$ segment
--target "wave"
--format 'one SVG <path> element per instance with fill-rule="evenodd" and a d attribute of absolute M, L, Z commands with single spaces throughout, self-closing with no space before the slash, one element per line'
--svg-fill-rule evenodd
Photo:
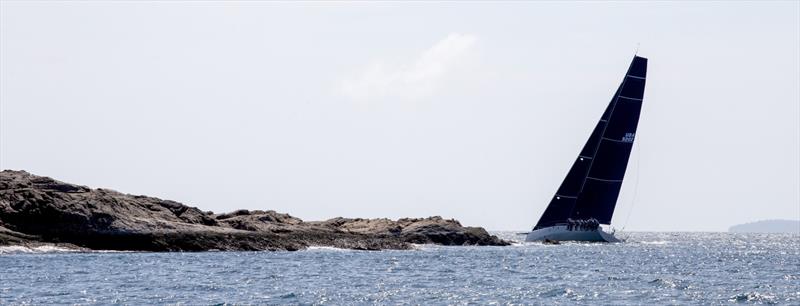
<path fill-rule="evenodd" d="M 357 250 L 350 249 L 333 247 L 329 246 L 308 246 L 302 251 L 327 251 L 344 252 L 348 252 L 355 251 Z"/>
<path fill-rule="evenodd" d="M 561 296 L 571 298 L 578 298 L 582 297 L 582 296 L 578 294 L 573 290 L 569 288 L 557 288 L 549 290 L 548 290 L 539 294 L 539 297 L 543 297 L 547 298 L 552 297 L 557 297 Z"/>
<path fill-rule="evenodd" d="M 43 245 L 41 246 L 0 246 L 0 254 L 24 254 L 33 253 L 37 254 L 44 253 L 63 253 L 82 252 L 86 250 L 74 248 L 60 246 L 48 245 Z"/>
<path fill-rule="evenodd" d="M 747 293 L 742 293 L 731 297 L 728 301 L 735 302 L 761 303 L 770 304 L 776 304 L 778 299 L 773 295 L 765 294 L 761 294 L 757 292 L 749 292 Z"/>
<path fill-rule="evenodd" d="M 665 245 L 671 242 L 663 240 L 662 240 L 658 241 L 640 241 L 639 243 L 643 244 L 658 245 Z"/>
<path fill-rule="evenodd" d="M 666 279 L 658 278 L 648 283 L 653 284 L 659 287 L 666 288 L 685 290 L 689 288 L 690 286 L 684 284 L 681 280 L 665 278 Z"/>
<path fill-rule="evenodd" d="M 58 253 L 136 253 L 140 251 L 102 250 L 93 250 L 79 247 L 73 245 L 69 246 L 59 245 L 41 245 L 33 246 L 16 245 L 12 246 L 0 246 L 0 255 L 9 254 L 35 254 Z"/>

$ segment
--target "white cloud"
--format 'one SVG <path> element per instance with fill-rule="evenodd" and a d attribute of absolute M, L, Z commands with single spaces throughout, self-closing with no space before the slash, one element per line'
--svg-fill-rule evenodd
<path fill-rule="evenodd" d="M 390 96 L 397 96 L 409 98 L 414 98 L 427 95 L 433 92 L 441 81 L 448 75 L 465 63 L 465 57 L 475 45 L 477 40 L 475 36 L 467 34 L 452 33 L 407 63 L 389 63 L 384 60 L 374 62 L 353 76 L 342 81 L 340 85 L 340 91 L 345 95 L 354 99 L 365 100 Z"/>

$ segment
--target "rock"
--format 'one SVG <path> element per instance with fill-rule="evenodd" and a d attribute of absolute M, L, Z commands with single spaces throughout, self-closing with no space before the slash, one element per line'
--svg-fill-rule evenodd
<path fill-rule="evenodd" d="M 19 171 L 3 170 L 0 174 L 0 245 L 42 243 L 73 244 L 79 247 L 93 249 L 163 251 L 244 250 L 297 250 L 312 246 L 327 246 L 362 250 L 409 249 L 412 243 L 431 243 L 447 245 L 509 245 L 507 242 L 490 235 L 483 228 L 463 227 L 459 222 L 438 217 L 393 220 L 385 219 L 355 219 L 339 218 L 318 222 L 305 222 L 299 218 L 269 210 L 238 210 L 230 213 L 216 214 L 173 201 L 144 196 L 130 195 L 106 189 L 93 189 Z"/>
<path fill-rule="evenodd" d="M 425 218 L 404 218 L 397 221 L 386 219 L 358 219 L 336 218 L 319 223 L 326 226 L 345 231 L 382 237 L 391 237 L 398 238 L 405 242 L 419 244 L 426 244 L 431 243 L 445 245 L 508 245 L 509 243 L 489 234 L 483 228 L 471 227 L 464 227 L 456 220 L 446 220 L 438 216 Z"/>
<path fill-rule="evenodd" d="M 544 239 L 542 243 L 545 244 L 556 245 L 560 245 L 560 242 L 556 240 L 546 239 Z"/>

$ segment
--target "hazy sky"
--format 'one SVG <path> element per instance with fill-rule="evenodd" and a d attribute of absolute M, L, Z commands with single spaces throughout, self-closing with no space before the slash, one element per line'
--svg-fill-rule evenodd
<path fill-rule="evenodd" d="M 725 230 L 732 224 L 771 218 L 800 219 L 800 2 L 676 2 L 346 3 L 200 2 L 2 1 L 0 8 L 0 169 L 20 169 L 74 183 L 175 200 L 206 210 L 273 209 L 313 221 L 335 217 L 397 217 L 438 215 L 491 229 L 528 229 L 535 224 L 616 89 L 637 47 L 649 61 L 648 80 L 636 144 L 612 224 L 630 230 Z"/>

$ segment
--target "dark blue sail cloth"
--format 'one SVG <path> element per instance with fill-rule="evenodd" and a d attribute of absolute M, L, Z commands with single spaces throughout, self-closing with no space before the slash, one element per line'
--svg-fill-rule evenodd
<path fill-rule="evenodd" d="M 568 218 L 577 219 L 596 219 L 602 224 L 610 224 L 635 137 L 644 92 L 647 63 L 647 59 L 635 56 L 622 82 L 574 163 L 534 229 L 546 227 L 566 222 Z"/>

